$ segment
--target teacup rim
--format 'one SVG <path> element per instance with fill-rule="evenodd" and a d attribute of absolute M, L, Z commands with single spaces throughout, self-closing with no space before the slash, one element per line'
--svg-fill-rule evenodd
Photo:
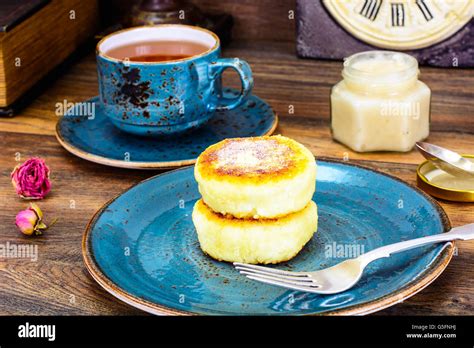
<path fill-rule="evenodd" d="M 197 58 L 205 56 L 211 53 L 216 50 L 220 47 L 220 40 L 218 36 L 213 32 L 207 29 L 200 27 L 192 25 L 182 24 L 156 24 L 154 25 L 146 25 L 136 26 L 115 31 L 105 36 L 97 43 L 96 48 L 96 55 L 106 59 L 114 62 L 121 63 L 127 62 L 127 65 L 164 65 L 193 60 Z M 129 31 L 133 30 L 151 28 L 159 28 L 161 27 L 184 27 L 204 32 L 210 35 L 215 39 L 215 43 L 212 47 L 205 51 L 199 54 L 184 58 L 173 60 L 158 62 L 149 62 L 127 61 L 124 59 L 120 59 L 112 57 L 108 55 L 103 51 L 99 49 L 100 45 L 105 41 L 109 39 L 113 36 Z"/>

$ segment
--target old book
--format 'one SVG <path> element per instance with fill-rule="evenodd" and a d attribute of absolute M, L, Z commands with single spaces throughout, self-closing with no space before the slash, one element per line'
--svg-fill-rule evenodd
<path fill-rule="evenodd" d="M 96 0 L 1 0 L 0 5 L 0 114 L 7 115 L 12 114 L 15 105 L 21 97 L 40 81 L 45 78 L 47 74 L 67 58 L 88 38 L 96 32 L 98 23 L 98 5 Z"/>

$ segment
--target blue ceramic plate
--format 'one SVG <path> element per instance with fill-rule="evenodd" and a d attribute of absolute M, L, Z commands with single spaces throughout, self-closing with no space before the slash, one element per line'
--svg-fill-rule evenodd
<path fill-rule="evenodd" d="M 78 104 L 68 111 L 69 116 L 62 117 L 56 125 L 56 136 L 60 144 L 71 153 L 84 159 L 103 164 L 118 167 L 141 169 L 171 168 L 193 164 L 199 154 L 209 146 L 226 138 L 257 136 L 272 134 L 278 124 L 277 116 L 266 102 L 252 94 L 240 107 L 229 111 L 216 112 L 215 116 L 205 125 L 194 131 L 178 135 L 159 138 L 140 137 L 123 132 L 113 126 L 101 108 L 98 97 L 93 98 L 83 103 Z M 228 88 L 224 91 L 224 96 L 231 98 L 238 93 L 234 90 Z M 95 104 L 95 117 L 74 115 L 90 115 L 89 103 Z"/>
<path fill-rule="evenodd" d="M 193 204 L 200 196 L 193 175 L 193 167 L 187 167 L 150 178 L 131 188 L 110 202 L 96 213 L 86 230 L 83 241 L 83 253 L 87 268 L 97 282 L 116 297 L 134 306 L 155 314 L 252 315 L 356 314 L 366 314 L 385 308 L 413 295 L 432 282 L 444 269 L 450 261 L 454 248 L 452 243 L 424 247 L 401 253 L 389 258 L 376 261 L 370 265 L 357 285 L 348 291 L 334 295 L 320 295 L 288 290 L 252 281 L 239 274 L 229 263 L 215 261 L 201 252 L 191 217 Z M 319 208 L 319 228 L 314 237 L 294 259 L 274 267 L 293 271 L 313 270 L 330 266 L 344 259 L 338 251 L 348 248 L 343 256 L 349 256 L 350 252 L 367 251 L 380 246 L 409 239 L 439 233 L 450 229 L 449 219 L 439 205 L 425 194 L 395 178 L 362 167 L 336 162 L 318 160 L 317 191 L 314 198 Z"/>

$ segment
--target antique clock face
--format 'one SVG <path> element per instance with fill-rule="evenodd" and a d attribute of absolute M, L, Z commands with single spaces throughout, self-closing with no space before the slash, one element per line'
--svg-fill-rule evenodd
<path fill-rule="evenodd" d="M 402 50 L 427 47 L 449 38 L 472 19 L 474 11 L 474 0 L 323 0 L 325 7 L 339 24 L 354 36 L 367 43 L 378 47 Z"/>

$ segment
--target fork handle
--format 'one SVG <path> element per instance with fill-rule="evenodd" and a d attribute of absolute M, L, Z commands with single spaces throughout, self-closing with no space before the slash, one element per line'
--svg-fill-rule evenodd
<path fill-rule="evenodd" d="M 474 223 L 473 223 L 462 226 L 453 228 L 448 232 L 414 239 L 396 243 L 377 248 L 358 257 L 365 266 L 373 261 L 381 258 L 388 257 L 393 254 L 429 244 L 435 243 L 446 242 L 456 240 L 467 240 L 474 239 Z"/>

